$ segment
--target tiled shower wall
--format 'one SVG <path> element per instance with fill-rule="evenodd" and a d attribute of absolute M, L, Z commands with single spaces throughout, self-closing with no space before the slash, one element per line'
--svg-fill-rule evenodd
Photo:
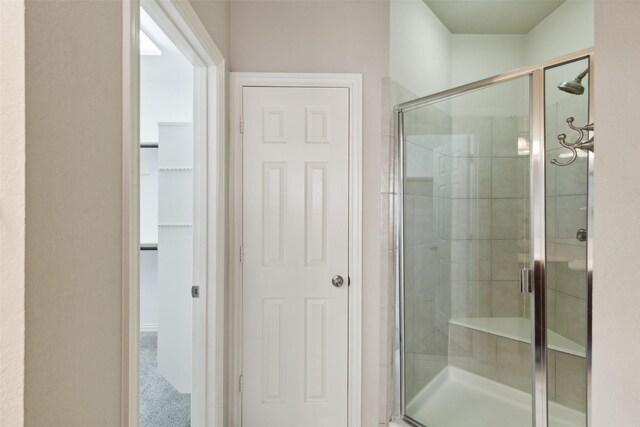
<path fill-rule="evenodd" d="M 381 247 L 380 282 L 381 286 L 380 299 L 380 323 L 381 327 L 380 338 L 380 373 L 379 378 L 380 388 L 378 421 L 380 427 L 388 425 L 395 412 L 397 390 L 394 385 L 394 351 L 398 348 L 394 344 L 395 306 L 395 278 L 396 274 L 395 261 L 395 213 L 396 180 L 395 176 L 396 160 L 394 149 L 396 145 L 394 116 L 393 114 L 394 98 L 392 94 L 392 81 L 388 78 L 383 78 L 381 84 L 382 113 L 381 118 L 381 163 L 382 167 L 381 174 L 380 197 L 381 220 L 380 225 Z"/>
<path fill-rule="evenodd" d="M 527 262 L 529 249 L 528 157 L 518 152 L 518 137 L 528 139 L 526 118 L 511 116 L 454 116 L 454 138 L 465 141 L 466 150 L 459 150 L 455 159 L 469 175 L 465 185 L 470 190 L 452 194 L 455 198 L 452 216 L 453 249 L 451 272 L 466 272 L 456 280 L 452 280 L 452 314 L 453 318 L 478 317 L 524 317 L 527 298 L 519 291 L 519 270 Z M 513 387 L 531 389 L 530 347 L 510 339 L 458 326 L 450 326 L 449 363 L 455 366 Z M 463 188 L 464 181 L 454 183 Z"/>
<path fill-rule="evenodd" d="M 528 299 L 519 293 L 517 278 L 518 270 L 526 259 L 521 256 L 528 252 L 528 158 L 518 158 L 513 151 L 518 136 L 517 119 L 492 117 L 491 122 L 491 174 L 477 174 L 479 178 L 491 175 L 491 214 L 483 213 L 482 209 L 489 209 L 471 200 L 456 213 L 455 204 L 452 214 L 452 230 L 465 230 L 476 221 L 478 229 L 489 227 L 491 231 L 491 249 L 478 264 L 491 263 L 491 286 L 482 280 L 462 284 L 452 279 L 452 317 L 517 317 L 528 316 Z M 548 106 L 546 122 L 547 138 L 547 212 L 546 216 L 548 273 L 547 319 L 549 329 L 585 347 L 586 333 L 585 243 L 577 242 L 576 233 L 579 228 L 586 229 L 587 183 L 587 158 L 581 157 L 568 167 L 552 166 L 548 161 L 553 158 L 564 160 L 560 155 L 567 152 L 557 144 L 557 134 L 565 132 L 572 142 L 576 134 L 567 127 L 566 118 L 572 116 L 576 118 L 576 125 L 587 124 L 586 102 L 579 98 L 570 98 Z M 531 351 L 529 345 L 486 333 L 452 326 L 450 330 L 449 363 L 527 392 L 531 392 Z M 586 358 L 551 350 L 548 353 L 548 372 L 549 398 L 561 404 L 585 412 L 586 394 Z M 471 121 L 462 117 L 463 128 L 453 135 L 475 134 L 487 135 L 487 119 L 476 118 Z M 478 231 L 477 236 L 472 231 L 467 237 L 486 237 L 486 232 Z M 473 259 L 474 250 L 468 249 L 462 254 Z M 455 245 L 452 254 L 452 276 L 455 269 Z M 479 268 L 476 273 L 481 276 L 489 273 Z M 474 243 L 483 246 L 482 240 Z"/>
<path fill-rule="evenodd" d="M 448 364 L 448 321 L 451 315 L 451 223 L 452 201 L 450 195 L 451 184 L 448 172 L 451 159 L 451 116 L 446 112 L 434 107 L 427 109 L 419 109 L 405 114 L 405 129 L 407 134 L 404 197 L 404 224 L 405 342 L 405 375 L 406 383 L 405 395 L 408 402 Z"/>

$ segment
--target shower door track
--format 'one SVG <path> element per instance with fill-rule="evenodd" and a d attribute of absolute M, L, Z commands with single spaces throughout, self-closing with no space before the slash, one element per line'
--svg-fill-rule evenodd
<path fill-rule="evenodd" d="M 531 145 L 530 166 L 531 216 L 531 234 L 533 241 L 533 290 L 531 294 L 532 332 L 533 380 L 532 401 L 533 427 L 548 427 L 547 388 L 547 366 L 546 353 L 547 347 L 545 262 L 546 258 L 545 211 L 545 107 L 544 103 L 545 69 L 559 66 L 583 59 L 588 59 L 590 72 L 589 87 L 588 112 L 590 121 L 595 122 L 593 97 L 594 91 L 594 49 L 590 48 L 474 82 L 399 104 L 394 108 L 398 141 L 396 210 L 398 217 L 395 233 L 396 255 L 396 306 L 393 347 L 394 364 L 393 368 L 395 403 L 393 421 L 402 425 L 417 427 L 427 427 L 407 416 L 404 386 L 404 331 L 403 222 L 404 142 L 403 114 L 407 112 L 441 100 L 525 76 L 531 76 Z M 586 409 L 587 427 L 591 427 L 592 312 L 593 264 L 593 193 L 594 153 L 588 152 L 587 227 L 588 231 L 586 263 L 587 315 L 586 348 Z"/>

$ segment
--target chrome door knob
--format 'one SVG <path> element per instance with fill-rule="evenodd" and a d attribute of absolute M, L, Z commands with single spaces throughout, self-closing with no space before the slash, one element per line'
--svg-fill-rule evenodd
<path fill-rule="evenodd" d="M 332 281 L 332 285 L 335 287 L 340 288 L 344 284 L 344 280 L 342 276 L 338 275 L 337 275 L 333 277 Z"/>

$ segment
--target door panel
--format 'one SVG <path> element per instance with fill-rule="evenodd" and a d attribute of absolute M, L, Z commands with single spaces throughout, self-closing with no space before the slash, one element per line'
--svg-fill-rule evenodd
<path fill-rule="evenodd" d="M 347 426 L 348 261 L 348 95 L 348 88 L 285 88 L 251 87 L 243 89 L 243 241 L 244 249 L 243 284 L 243 427 L 293 426 Z M 344 277 L 344 286 L 332 286 L 332 278 L 337 275 Z"/>
<path fill-rule="evenodd" d="M 193 282 L 194 259 L 193 254 L 193 212 L 194 198 L 193 189 L 194 183 L 193 170 L 193 127 L 191 123 L 159 124 L 158 233 L 158 297 L 157 370 L 181 394 L 192 394 L 193 344 L 193 299 L 190 294 L 190 288 Z"/>
<path fill-rule="evenodd" d="M 529 295 L 520 291 L 520 271 L 530 265 L 530 152 L 531 76 L 521 77 L 441 100 L 403 112 L 403 225 L 402 248 L 404 328 L 403 332 L 404 410 L 406 418 L 425 426 L 506 427 L 532 427 L 531 399 L 532 385 L 531 315 L 528 309 Z"/>

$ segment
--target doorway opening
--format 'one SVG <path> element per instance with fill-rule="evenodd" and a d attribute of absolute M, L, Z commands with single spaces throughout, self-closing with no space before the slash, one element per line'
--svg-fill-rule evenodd
<path fill-rule="evenodd" d="M 190 293 L 195 265 L 193 254 L 194 187 L 193 164 L 194 67 L 151 17 L 141 8 L 140 15 L 140 276 L 140 427 L 191 426 L 193 354 L 193 299 Z"/>
<path fill-rule="evenodd" d="M 223 383 L 225 216 L 224 188 L 225 150 L 224 109 L 225 63 L 213 40 L 188 2 L 147 0 L 129 2 L 123 10 L 124 51 L 123 68 L 123 240 L 125 244 L 123 254 L 123 424 L 132 427 L 190 426 L 205 427 L 222 426 Z"/>

